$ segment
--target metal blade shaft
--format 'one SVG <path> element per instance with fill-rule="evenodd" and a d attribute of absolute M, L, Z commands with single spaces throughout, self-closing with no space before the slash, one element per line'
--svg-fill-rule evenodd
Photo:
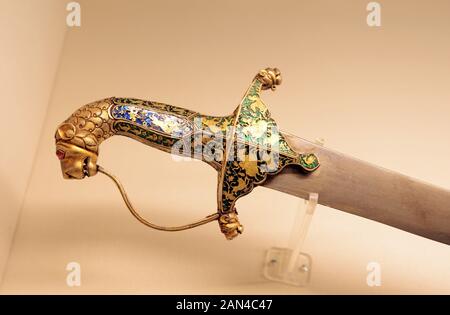
<path fill-rule="evenodd" d="M 265 182 L 264 186 L 306 199 L 310 192 L 317 192 L 319 196 L 319 203 L 340 210 L 395 227 L 408 232 L 450 245 L 450 191 L 417 180 L 345 155 L 291 135 L 285 135 L 286 139 L 297 152 L 311 152 L 316 154 L 319 158 L 321 165 L 318 170 L 308 175 L 303 176 L 298 174 L 298 170 L 287 168 L 278 175 L 270 178 Z"/>

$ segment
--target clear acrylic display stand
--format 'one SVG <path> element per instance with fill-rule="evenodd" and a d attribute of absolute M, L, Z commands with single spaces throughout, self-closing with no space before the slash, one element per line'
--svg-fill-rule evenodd
<path fill-rule="evenodd" d="M 268 250 L 266 255 L 264 267 L 264 277 L 270 280 L 276 281 L 298 286 L 304 286 L 308 283 L 311 271 L 312 259 L 308 254 L 302 252 L 302 248 L 307 235 L 311 220 L 314 214 L 318 199 L 318 193 L 310 193 L 309 200 L 300 200 L 298 212 L 292 229 L 289 243 L 287 248 L 273 247 Z"/>
<path fill-rule="evenodd" d="M 299 203 L 296 218 L 293 225 L 289 242 L 288 247 L 284 248 L 277 247 L 273 247 L 268 250 L 265 259 L 263 274 L 268 280 L 275 281 L 297 286 L 305 286 L 309 281 L 311 272 L 312 260 L 311 256 L 301 251 L 308 232 L 310 224 L 318 202 L 318 193 L 310 193 L 308 201 L 301 199 Z M 316 144 L 323 145 L 324 139 L 317 139 Z"/>

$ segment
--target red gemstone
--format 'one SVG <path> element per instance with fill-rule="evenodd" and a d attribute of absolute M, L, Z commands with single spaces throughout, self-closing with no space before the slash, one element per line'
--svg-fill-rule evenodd
<path fill-rule="evenodd" d="M 57 150 L 56 153 L 57 156 L 59 160 L 63 160 L 65 156 L 65 151 L 61 150 Z"/>

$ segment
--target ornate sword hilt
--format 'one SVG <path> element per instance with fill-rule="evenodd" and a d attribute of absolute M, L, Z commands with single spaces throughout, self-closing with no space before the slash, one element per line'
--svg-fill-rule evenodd
<path fill-rule="evenodd" d="M 256 75 L 238 106 L 231 115 L 220 117 L 203 115 L 187 109 L 161 103 L 136 99 L 112 97 L 88 104 L 80 108 L 58 127 L 55 135 L 57 156 L 60 160 L 64 178 L 79 179 L 101 172 L 107 175 L 116 183 L 129 210 L 142 223 L 157 230 L 176 231 L 192 228 L 216 220 L 227 239 L 232 239 L 244 230 L 239 222 L 235 205 L 237 200 L 251 192 L 254 187 L 263 183 L 269 175 L 277 175 L 286 165 L 297 165 L 303 175 L 313 171 L 320 165 L 318 159 L 313 153 L 300 153 L 293 150 L 285 139 L 260 96 L 261 92 L 268 89 L 274 90 L 281 82 L 281 74 L 277 68 L 266 68 Z M 126 136 L 166 152 L 196 158 L 206 162 L 218 171 L 217 212 L 199 221 L 179 227 L 167 227 L 155 225 L 141 217 L 133 207 L 118 179 L 97 164 L 99 145 L 105 140 L 114 135 Z"/>

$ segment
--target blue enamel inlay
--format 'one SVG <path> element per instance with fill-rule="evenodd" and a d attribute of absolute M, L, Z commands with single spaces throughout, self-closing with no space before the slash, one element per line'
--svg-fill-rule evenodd
<path fill-rule="evenodd" d="M 192 132 L 192 126 L 185 120 L 173 115 L 163 113 L 159 113 L 145 108 L 133 105 L 115 105 L 111 110 L 111 115 L 116 119 L 127 120 L 145 128 L 164 133 L 176 137 L 182 137 Z"/>

